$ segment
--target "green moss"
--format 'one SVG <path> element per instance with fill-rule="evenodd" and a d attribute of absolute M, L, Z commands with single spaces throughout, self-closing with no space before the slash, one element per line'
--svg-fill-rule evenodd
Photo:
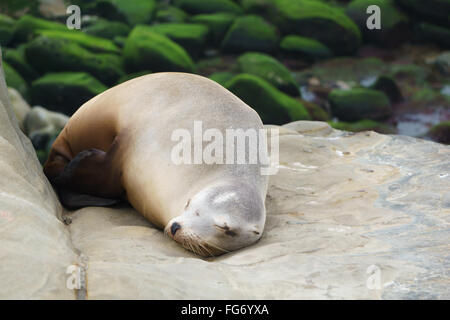
<path fill-rule="evenodd" d="M 82 104 L 108 88 L 89 74 L 82 72 L 61 72 L 59 73 L 49 73 L 38 79 L 32 83 L 32 100 L 34 104 L 42 105 L 51 110 L 59 111 L 71 116 Z"/>
<path fill-rule="evenodd" d="M 431 128 L 428 134 L 432 139 L 438 142 L 446 144 L 450 144 L 450 121 L 446 121 L 440 123 L 436 125 Z"/>
<path fill-rule="evenodd" d="M 10 87 L 14 88 L 21 94 L 24 99 L 29 100 L 29 89 L 27 84 L 20 74 L 12 67 L 7 63 L 3 61 L 3 68 L 5 76 L 6 83 L 8 87 Z"/>
<path fill-rule="evenodd" d="M 123 52 L 124 63 L 128 71 L 132 72 L 146 70 L 152 70 L 153 72 L 164 71 L 177 71 L 194 72 L 195 67 L 193 62 L 185 50 L 180 46 L 168 38 L 155 32 L 149 26 L 137 26 L 131 32 L 126 41 Z"/>
<path fill-rule="evenodd" d="M 403 96 L 400 90 L 392 76 L 385 75 L 381 75 L 383 76 L 378 77 L 376 81 L 370 88 L 384 92 L 389 98 L 391 102 L 396 103 L 403 101 Z"/>
<path fill-rule="evenodd" d="M 176 7 L 172 6 L 168 6 L 167 8 L 161 9 L 157 11 L 156 16 L 156 21 L 160 22 L 164 22 L 181 23 L 186 21 L 188 17 L 188 15 L 182 10 Z"/>
<path fill-rule="evenodd" d="M 372 120 L 368 119 L 364 119 L 356 122 L 351 123 L 347 122 L 328 122 L 332 128 L 345 131 L 356 132 L 369 131 L 373 131 L 385 134 L 390 134 L 395 133 L 395 130 L 391 127 L 379 122 Z"/>
<path fill-rule="evenodd" d="M 372 32 L 374 31 L 367 28 L 367 19 L 369 15 L 367 13 L 367 8 L 371 5 L 376 5 L 380 8 L 382 16 L 381 23 L 381 28 L 387 30 L 393 29 L 399 24 L 408 22 L 408 17 L 396 7 L 394 0 L 353 0 L 347 7 L 346 12 L 355 23 L 359 26 L 362 31 L 368 33 Z"/>
<path fill-rule="evenodd" d="M 4 51 L 4 61 L 8 62 L 11 66 L 15 69 L 28 81 L 33 80 L 38 77 L 38 73 L 28 62 L 25 56 L 25 43 L 14 49 L 8 49 Z"/>
<path fill-rule="evenodd" d="M 241 72 L 255 75 L 267 81 L 282 91 L 293 96 L 299 96 L 300 94 L 297 83 L 295 81 L 290 71 L 281 63 L 274 58 L 266 54 L 253 52 L 249 52 L 240 56 L 237 61 Z"/>
<path fill-rule="evenodd" d="M 236 76 L 226 83 L 226 88 L 228 89 L 240 98 L 247 104 L 257 111 L 264 123 L 271 124 L 282 124 L 297 120 L 309 120 L 310 117 L 305 107 L 298 101 L 283 93 L 266 81 L 256 76 L 248 74 L 241 74 Z"/>
<path fill-rule="evenodd" d="M 187 50 L 190 54 L 195 55 L 199 55 L 204 49 L 208 34 L 209 30 L 206 26 L 199 24 L 192 24 L 170 23 L 163 23 L 161 24 L 157 24 L 150 27 L 149 30 L 165 36 L 172 40 Z"/>
<path fill-rule="evenodd" d="M 273 7 L 273 0 L 241 0 L 241 5 L 246 13 L 251 13 L 264 15 L 267 14 L 269 10 Z"/>
<path fill-rule="evenodd" d="M 151 74 L 151 71 L 139 71 L 141 72 L 137 72 L 125 75 L 120 78 L 117 83 L 118 84 L 128 81 L 135 78 L 149 74 Z"/>
<path fill-rule="evenodd" d="M 209 29 L 212 40 L 212 42 L 217 44 L 221 42 L 228 29 L 237 16 L 231 13 L 214 13 L 212 14 L 201 14 L 191 17 L 190 22 L 206 25 Z"/>
<path fill-rule="evenodd" d="M 56 71 L 84 71 L 93 75 L 104 83 L 112 85 L 124 74 L 121 67 L 121 58 L 115 54 L 101 53 L 92 53 L 75 43 L 63 39 L 40 36 L 28 44 L 25 49 L 25 53 L 27 60 L 36 70 L 42 73 Z"/>
<path fill-rule="evenodd" d="M 423 85 L 427 80 L 430 75 L 430 70 L 422 66 L 414 64 L 404 64 L 400 65 L 392 65 L 391 69 L 388 75 L 397 79 L 406 80 L 410 79 L 414 83 L 418 85 Z"/>
<path fill-rule="evenodd" d="M 109 2 L 113 4 L 118 13 L 124 16 L 126 20 L 130 25 L 144 24 L 150 22 L 154 14 L 156 8 L 156 4 L 154 0 L 109 0 Z"/>
<path fill-rule="evenodd" d="M 351 90 L 334 90 L 329 94 L 328 99 L 330 103 L 333 115 L 344 121 L 355 121 L 363 119 L 372 119 L 376 120 L 388 117 L 391 113 L 391 106 L 388 97 L 382 92 L 375 90 L 363 88 L 355 88 Z"/>
<path fill-rule="evenodd" d="M 439 21 L 448 24 L 449 20 L 450 4 L 450 0 L 395 0 L 406 8 L 411 10 L 415 13 L 419 15 L 427 18 L 433 21 Z"/>
<path fill-rule="evenodd" d="M 236 53 L 248 51 L 275 52 L 277 48 L 279 38 L 275 27 L 271 25 L 262 18 L 254 15 L 248 15 L 236 19 L 231 26 L 222 42 L 222 49 L 227 52 L 234 52 Z"/>
<path fill-rule="evenodd" d="M 174 4 L 187 12 L 192 14 L 207 13 L 225 12 L 229 12 L 237 14 L 241 14 L 242 10 L 239 5 L 238 5 L 232 1 L 228 0 L 210 0 L 206 1 L 202 0 L 175 0 Z"/>
<path fill-rule="evenodd" d="M 216 72 L 212 74 L 208 77 L 212 80 L 215 81 L 223 86 L 225 86 L 227 82 L 233 78 L 234 76 L 234 74 L 230 72 Z"/>
<path fill-rule="evenodd" d="M 308 112 L 312 120 L 321 121 L 328 121 L 330 118 L 329 114 L 322 108 L 316 104 L 302 100 L 301 101 L 301 102 L 304 106 Z"/>
<path fill-rule="evenodd" d="M 70 41 L 75 43 L 91 51 L 95 52 L 116 53 L 120 53 L 120 49 L 110 40 L 98 37 L 92 36 L 76 30 L 67 30 L 63 31 L 51 30 L 43 30 L 36 32 L 40 35 L 44 35 L 48 38 L 58 39 L 62 39 Z"/>
<path fill-rule="evenodd" d="M 274 4 L 271 13 L 272 18 L 284 33 L 289 34 L 297 34 L 306 37 L 315 39 L 324 44 L 336 54 L 349 54 L 354 52 L 359 46 L 361 42 L 361 34 L 359 29 L 353 21 L 340 10 L 321 2 L 310 0 L 274 0 Z"/>
<path fill-rule="evenodd" d="M 12 38 L 14 30 L 14 24 L 15 20 L 10 17 L 3 14 L 0 14 L 0 46 L 6 46 Z"/>
<path fill-rule="evenodd" d="M 280 47 L 285 53 L 293 55 L 297 55 L 308 58 L 313 60 L 330 58 L 333 54 L 327 47 L 318 41 L 314 39 L 293 35 L 288 35 L 281 40 Z"/>
<path fill-rule="evenodd" d="M 85 27 L 83 27 L 83 31 L 88 34 L 93 36 L 105 38 L 112 40 L 117 36 L 121 36 L 126 37 L 129 33 L 131 31 L 130 27 L 126 24 L 122 22 L 114 21 L 109 21 L 105 19 L 98 19 Z"/>
<path fill-rule="evenodd" d="M 14 30 L 14 40 L 17 42 L 25 42 L 31 39 L 36 32 L 40 30 L 53 30 L 66 31 L 67 27 L 64 24 L 34 17 L 28 15 L 24 15 L 19 19 L 18 19 L 15 25 Z"/>

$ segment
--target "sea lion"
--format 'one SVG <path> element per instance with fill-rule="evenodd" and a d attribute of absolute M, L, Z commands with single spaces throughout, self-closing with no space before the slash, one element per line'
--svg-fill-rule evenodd
<path fill-rule="evenodd" d="M 200 120 L 204 130 L 214 128 L 225 134 L 226 129 L 261 130 L 263 125 L 257 113 L 233 94 L 212 80 L 193 74 L 169 72 L 152 74 L 133 79 L 109 89 L 88 101 L 76 111 L 55 141 L 44 167 L 44 172 L 58 190 L 70 190 L 69 197 L 61 197 L 63 204 L 73 206 L 114 204 L 116 198 L 126 198 L 134 208 L 185 248 L 203 256 L 214 256 L 250 245 L 258 240 L 263 232 L 266 214 L 264 202 L 267 190 L 268 177 L 261 174 L 262 161 L 255 164 L 175 164 L 172 155 L 174 144 L 172 133 L 181 128 L 193 134 L 193 123 Z"/>

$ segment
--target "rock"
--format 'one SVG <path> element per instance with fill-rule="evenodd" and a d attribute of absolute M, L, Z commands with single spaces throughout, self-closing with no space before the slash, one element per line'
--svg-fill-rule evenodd
<path fill-rule="evenodd" d="M 23 15 L 17 21 L 14 28 L 14 33 L 13 37 L 14 41 L 18 43 L 30 41 L 37 31 L 48 30 L 67 31 L 67 28 L 64 24 L 34 17 L 29 15 Z"/>
<path fill-rule="evenodd" d="M 368 119 L 364 119 L 356 122 L 351 123 L 345 122 L 328 122 L 334 128 L 340 130 L 354 132 L 373 131 L 386 134 L 391 134 L 395 133 L 395 129 L 389 126 L 379 122 L 372 120 Z"/>
<path fill-rule="evenodd" d="M 237 15 L 231 13 L 221 12 L 222 13 L 202 14 L 196 15 L 190 18 L 190 22 L 194 23 L 203 24 L 209 28 L 211 41 L 216 44 L 220 43 L 225 35 L 230 26 L 235 19 Z"/>
<path fill-rule="evenodd" d="M 29 100 L 29 88 L 27 84 L 21 75 L 12 67 L 6 62 L 2 63 L 5 76 L 6 82 L 8 86 L 13 88 L 17 90 L 26 100 Z"/>
<path fill-rule="evenodd" d="M 47 18 L 57 18 L 61 17 L 66 16 L 67 12 L 67 6 L 64 0 L 39 0 L 39 13 L 43 16 Z"/>
<path fill-rule="evenodd" d="M 450 29 L 445 27 L 440 26 L 427 23 L 419 23 L 415 28 L 415 36 L 417 41 L 428 43 L 434 43 L 439 45 L 445 48 L 450 48 Z"/>
<path fill-rule="evenodd" d="M 175 0 L 174 5 L 179 7 L 187 12 L 192 14 L 209 13 L 224 12 L 228 12 L 236 14 L 241 14 L 242 10 L 239 5 L 230 0 L 210 0 L 206 1 L 200 0 Z"/>
<path fill-rule="evenodd" d="M 300 94 L 298 86 L 291 73 L 283 64 L 267 54 L 253 52 L 249 52 L 240 56 L 237 61 L 241 72 L 255 75 L 267 81 L 280 90 L 292 96 L 299 96 Z"/>
<path fill-rule="evenodd" d="M 449 23 L 448 16 L 448 12 L 450 12 L 450 1 L 446 0 L 397 0 L 395 1 L 404 7 L 404 8 L 409 10 L 415 14 L 432 22 L 439 22 L 445 25 Z"/>
<path fill-rule="evenodd" d="M 435 59 L 434 64 L 435 66 L 443 75 L 450 76 L 450 51 L 449 51 L 442 53 Z"/>
<path fill-rule="evenodd" d="M 370 86 L 371 89 L 378 90 L 384 92 L 392 103 L 399 103 L 403 101 L 404 99 L 402 94 L 394 79 L 390 76 L 384 75 L 383 76 L 379 76 L 376 81 L 372 86 Z"/>
<path fill-rule="evenodd" d="M 280 91 L 265 80 L 256 76 L 248 74 L 239 74 L 227 82 L 225 87 L 236 95 L 246 103 L 257 111 L 264 123 L 271 124 L 282 124 L 294 120 L 310 120 L 308 112 L 301 102 L 294 99 Z"/>
<path fill-rule="evenodd" d="M 388 97 L 382 92 L 375 90 L 363 88 L 356 88 L 349 90 L 342 90 L 336 89 L 330 92 L 328 97 L 334 117 L 335 116 L 341 120 L 348 121 L 355 121 L 365 119 L 372 119 L 374 120 L 383 119 L 389 116 L 392 112 L 390 103 Z"/>
<path fill-rule="evenodd" d="M 24 130 L 24 120 L 27 114 L 30 110 L 31 109 L 28 103 L 25 101 L 17 90 L 13 88 L 8 88 L 8 94 L 10 102 L 11 107 L 13 111 L 18 122 L 19 127 L 23 132 Z"/>
<path fill-rule="evenodd" d="M 2 178 L 0 182 L 0 237 L 3 244 L 0 249 L 0 255 L 5 262 L 2 266 L 0 273 L 1 299 L 72 299 L 76 297 L 73 290 L 69 290 L 66 285 L 68 276 L 65 272 L 69 266 L 78 263 L 77 254 L 67 227 L 58 219 L 62 214 L 62 209 L 53 189 L 43 173 L 32 146 L 29 140 L 20 130 L 9 101 L 5 82 L 0 69 L 0 174 Z"/>
<path fill-rule="evenodd" d="M 450 144 L 450 121 L 445 121 L 433 126 L 429 131 L 428 134 L 429 138 L 430 137 L 435 141 L 445 144 Z"/>
<path fill-rule="evenodd" d="M 188 15 L 182 10 L 181 9 L 174 6 L 169 6 L 166 8 L 164 8 L 157 11 L 155 19 L 156 21 L 160 22 L 181 23 L 186 21 L 188 17 Z"/>
<path fill-rule="evenodd" d="M 300 100 L 300 101 L 304 107 L 305 107 L 308 112 L 310 116 L 311 120 L 322 121 L 328 121 L 330 118 L 329 114 L 322 108 L 318 105 L 314 103 L 303 100 Z"/>
<path fill-rule="evenodd" d="M 6 15 L 2 14 L 0 14 L 0 46 L 6 46 L 12 38 L 14 30 L 14 19 Z"/>
<path fill-rule="evenodd" d="M 25 55 L 25 49 L 26 45 L 23 44 L 14 49 L 9 49 L 5 50 L 4 55 L 4 61 L 5 61 L 22 75 L 25 80 L 29 82 L 37 78 L 38 74 L 37 72 L 28 62 Z"/>
<path fill-rule="evenodd" d="M 332 57 L 333 53 L 324 45 L 318 41 L 314 39 L 293 35 L 289 35 L 281 39 L 280 46 L 281 50 L 285 53 L 289 55 L 299 56 L 302 58 L 306 58 L 312 60 L 326 59 Z"/>
<path fill-rule="evenodd" d="M 294 34 L 315 39 L 324 44 L 336 54 L 339 55 L 351 54 L 360 46 L 361 40 L 361 34 L 359 29 L 354 22 L 339 9 L 328 5 L 324 3 L 312 0 L 274 0 L 271 12 L 272 19 L 284 34 Z"/>
<path fill-rule="evenodd" d="M 410 33 L 409 20 L 407 16 L 401 11 L 397 7 L 394 0 L 353 0 L 347 7 L 346 12 L 349 17 L 358 25 L 365 39 L 369 42 L 373 42 L 382 46 L 393 47 L 397 46 L 409 38 Z M 367 8 L 372 5 L 376 5 L 380 8 L 381 14 L 381 29 L 367 29 L 367 23 L 368 17 L 370 16 L 367 12 Z"/>
<path fill-rule="evenodd" d="M 47 72 L 72 71 L 83 71 L 91 74 L 104 83 L 110 85 L 116 83 L 119 78 L 124 75 L 122 68 L 121 58 L 115 54 L 103 53 L 93 53 L 83 48 L 77 44 L 64 39 L 54 38 L 48 38 L 44 36 L 40 36 L 26 45 L 25 52 L 27 60 L 37 70 L 43 74 Z"/>
<path fill-rule="evenodd" d="M 48 73 L 42 77 L 32 82 L 32 98 L 33 104 L 44 105 L 50 110 L 62 112 L 67 115 L 72 115 L 81 105 L 108 88 L 95 78 L 88 74 L 83 72 L 60 72 L 58 73 Z"/>
<path fill-rule="evenodd" d="M 215 72 L 209 76 L 210 79 L 215 81 L 223 86 L 225 86 L 226 83 L 234 77 L 234 74 L 230 72 Z"/>
<path fill-rule="evenodd" d="M 221 45 L 222 49 L 226 52 L 239 53 L 249 51 L 273 52 L 276 51 L 279 37 L 278 37 L 276 28 L 267 22 L 261 17 L 253 15 L 249 15 L 236 18 L 226 34 Z"/>
<path fill-rule="evenodd" d="M 206 43 L 209 30 L 205 25 L 199 24 L 168 23 L 162 23 L 153 25 L 148 29 L 154 32 L 163 35 L 167 37 L 184 48 L 188 53 L 194 56 L 198 56 L 204 51 Z"/>
<path fill-rule="evenodd" d="M 273 0 L 241 0 L 241 5 L 245 12 L 247 13 L 251 13 L 265 16 L 270 10 L 273 6 Z"/>
<path fill-rule="evenodd" d="M 93 52 L 100 53 L 109 53 L 120 54 L 120 49 L 110 40 L 86 34 L 79 31 L 72 31 L 68 30 L 64 31 L 43 30 L 41 31 L 37 31 L 38 34 L 52 39 L 60 39 L 69 41 L 77 44 L 84 48 Z"/>
<path fill-rule="evenodd" d="M 102 0 L 91 3 L 89 0 L 83 3 L 83 7 L 88 13 L 101 16 L 109 20 L 116 20 L 128 23 L 129 25 L 134 26 L 140 24 L 146 24 L 150 22 L 155 14 L 156 4 L 154 0 L 135 0 L 131 1 L 127 0 Z"/>
<path fill-rule="evenodd" d="M 180 46 L 165 36 L 152 31 L 150 26 L 137 26 L 131 32 L 126 41 L 123 51 L 124 65 L 129 72 L 133 72 L 145 70 L 152 70 L 152 72 L 167 71 L 193 72 L 195 68 L 194 64 L 187 52 Z"/>
<path fill-rule="evenodd" d="M 131 31 L 130 27 L 126 24 L 122 22 L 116 21 L 109 21 L 105 19 L 96 19 L 87 26 L 85 28 L 83 25 L 83 31 L 88 34 L 93 36 L 110 39 L 111 40 L 118 36 L 126 37 L 129 33 Z"/>

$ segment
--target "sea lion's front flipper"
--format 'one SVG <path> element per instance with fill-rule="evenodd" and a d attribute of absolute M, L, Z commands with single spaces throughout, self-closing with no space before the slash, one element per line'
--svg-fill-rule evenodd
<path fill-rule="evenodd" d="M 61 203 L 67 208 L 73 210 L 88 206 L 95 206 L 102 207 L 113 206 L 123 201 L 119 198 L 115 199 L 111 198 L 106 198 L 98 197 L 86 194 L 80 194 L 64 188 L 58 189 L 58 195 Z"/>
<path fill-rule="evenodd" d="M 112 154 L 96 149 L 89 149 L 79 153 L 68 163 L 57 177 L 53 181 L 59 191 L 61 201 L 65 206 L 74 208 L 91 205 L 101 206 L 112 205 L 120 201 L 121 197 L 124 193 L 120 178 L 121 174 L 120 170 L 113 163 Z"/>

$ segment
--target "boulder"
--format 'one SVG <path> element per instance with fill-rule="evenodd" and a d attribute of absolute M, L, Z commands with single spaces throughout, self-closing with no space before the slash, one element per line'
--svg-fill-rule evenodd
<path fill-rule="evenodd" d="M 240 56 L 237 61 L 240 71 L 241 72 L 255 75 L 267 81 L 280 90 L 292 96 L 299 96 L 300 92 L 298 86 L 291 73 L 283 64 L 274 58 L 266 54 L 253 52 L 249 52 Z"/>
<path fill-rule="evenodd" d="M 31 109 L 29 105 L 23 98 L 17 90 L 11 87 L 12 88 L 8 88 L 8 94 L 10 102 L 11 107 L 13 111 L 18 122 L 19 128 L 23 131 L 25 130 L 24 125 L 24 121 L 26 117 L 26 116 L 30 110 Z"/>
<path fill-rule="evenodd" d="M 396 0 L 396 2 L 411 12 L 423 18 L 432 22 L 438 22 L 444 25 L 448 25 L 449 21 L 450 4 L 450 0 Z"/>
<path fill-rule="evenodd" d="M 133 72 L 147 70 L 152 70 L 152 72 L 167 71 L 193 72 L 195 68 L 194 64 L 188 53 L 180 46 L 165 36 L 152 31 L 150 26 L 137 26 L 132 30 L 125 43 L 123 51 L 124 65 L 129 72 Z"/>
<path fill-rule="evenodd" d="M 4 51 L 4 61 L 5 61 L 22 75 L 25 80 L 29 82 L 33 80 L 38 77 L 38 73 L 29 63 L 26 58 L 25 52 L 26 44 L 22 44 L 15 49 L 9 48 Z"/>
<path fill-rule="evenodd" d="M 255 15 L 249 15 L 236 18 L 226 34 L 222 42 L 221 47 L 226 52 L 239 53 L 249 51 L 273 52 L 277 49 L 279 37 L 276 28 L 260 17 Z"/>
<path fill-rule="evenodd" d="M 102 0 L 96 1 L 84 0 L 82 6 L 88 13 L 101 16 L 109 20 L 115 20 L 125 22 L 132 26 L 140 24 L 146 24 L 150 22 L 155 14 L 156 4 L 155 0 L 135 0 L 131 1 L 127 0 Z"/>
<path fill-rule="evenodd" d="M 372 86 L 370 86 L 371 89 L 378 90 L 384 92 L 389 99 L 392 103 L 399 103 L 403 101 L 404 99 L 402 93 L 400 89 L 393 78 L 393 77 L 386 75 L 382 75 L 377 78 L 375 82 Z"/>
<path fill-rule="evenodd" d="M 156 12 L 155 20 L 159 22 L 180 23 L 184 22 L 187 20 L 188 16 L 186 12 L 185 12 L 179 8 L 174 6 L 168 6 L 164 8 L 161 9 Z"/>
<path fill-rule="evenodd" d="M 283 33 L 289 35 L 294 34 L 318 40 L 338 55 L 343 55 L 350 54 L 356 51 L 360 45 L 361 41 L 361 34 L 359 29 L 355 23 L 339 9 L 318 1 L 312 0 L 274 0 L 272 8 L 270 11 L 272 18 Z"/>
<path fill-rule="evenodd" d="M 104 83 L 110 85 L 114 84 L 124 73 L 121 66 L 122 65 L 121 58 L 115 54 L 103 53 L 93 53 L 87 50 L 75 43 L 64 39 L 54 38 L 49 38 L 45 36 L 41 36 L 26 45 L 25 53 L 27 59 L 34 68 L 43 74 L 47 72 L 72 71 L 83 71 L 91 74 Z"/>
<path fill-rule="evenodd" d="M 7 63 L 3 61 L 3 68 L 5 75 L 6 82 L 8 86 L 13 88 L 17 90 L 26 100 L 29 100 L 30 96 L 29 95 L 29 89 L 28 85 L 21 75 L 12 67 Z"/>
<path fill-rule="evenodd" d="M 29 41 L 35 35 L 37 31 L 46 30 L 67 31 L 67 26 L 59 22 L 55 22 L 44 19 L 39 18 L 28 15 L 22 15 L 16 22 L 14 27 L 14 31 L 13 40 L 18 43 L 25 42 Z"/>
<path fill-rule="evenodd" d="M 14 30 L 14 23 L 15 23 L 14 19 L 6 15 L 2 14 L 0 14 L 0 46 L 6 46 L 12 38 Z"/>
<path fill-rule="evenodd" d="M 382 46 L 394 47 L 397 46 L 409 38 L 410 34 L 409 20 L 407 16 L 401 11 L 397 7 L 394 0 L 353 0 L 347 7 L 346 12 L 349 17 L 358 25 L 365 39 L 369 42 L 373 42 Z M 367 29 L 367 21 L 370 15 L 367 12 L 367 8 L 372 5 L 376 5 L 380 8 L 381 20 L 381 29 Z"/>
<path fill-rule="evenodd" d="M 225 87 L 232 92 L 250 106 L 256 110 L 264 123 L 273 124 L 281 124 L 300 119 L 306 120 L 310 119 L 308 112 L 302 103 L 282 92 L 265 80 L 254 75 L 242 73 L 236 76 L 226 83 Z"/>
<path fill-rule="evenodd" d="M 210 79 L 215 81 L 223 86 L 225 86 L 226 83 L 234 77 L 234 74 L 230 72 L 224 71 L 226 72 L 216 72 L 210 75 L 209 77 Z"/>
<path fill-rule="evenodd" d="M 98 37 L 105 38 L 112 40 L 117 36 L 121 36 L 126 37 L 129 33 L 131 31 L 130 27 L 126 24 L 122 22 L 118 21 L 110 21 L 106 19 L 96 19 L 91 22 L 87 26 L 83 26 L 83 31 L 88 34 L 94 36 Z"/>
<path fill-rule="evenodd" d="M 288 55 L 297 56 L 311 60 L 327 59 L 333 56 L 333 54 L 328 48 L 328 47 L 316 40 L 295 35 L 289 35 L 284 37 L 283 37 L 280 43 L 280 48 L 284 53 Z"/>
<path fill-rule="evenodd" d="M 189 21 L 193 23 L 203 24 L 209 28 L 210 36 L 211 40 L 215 45 L 221 42 L 231 24 L 235 20 L 236 16 L 235 14 L 224 12 L 220 12 L 222 13 L 202 14 L 196 15 L 191 17 Z"/>
<path fill-rule="evenodd" d="M 236 14 L 241 14 L 242 10 L 239 5 L 230 0 L 210 0 L 206 1 L 200 0 L 175 0 L 174 5 L 178 7 L 191 14 L 209 13 L 224 12 L 228 12 Z"/>
<path fill-rule="evenodd" d="M 43 105 L 50 110 L 58 111 L 67 115 L 71 115 L 83 104 L 98 94 L 99 94 L 108 88 L 95 78 L 88 74 L 83 72 L 60 72 L 58 73 L 48 73 L 34 81 L 31 88 L 33 104 Z"/>
<path fill-rule="evenodd" d="M 206 43 L 209 30 L 207 26 L 201 24 L 173 23 L 162 23 L 153 25 L 148 29 L 154 32 L 163 35 L 167 37 L 184 48 L 187 52 L 194 56 L 198 56 L 204 51 Z"/>
<path fill-rule="evenodd" d="M 389 116 L 392 111 L 390 102 L 387 96 L 382 92 L 376 90 L 363 88 L 355 88 L 350 90 L 342 90 L 338 89 L 332 90 L 328 96 L 328 99 L 330 103 L 333 115 L 344 121 L 355 121 L 365 119 L 370 119 L 374 120 L 383 119 Z"/>

